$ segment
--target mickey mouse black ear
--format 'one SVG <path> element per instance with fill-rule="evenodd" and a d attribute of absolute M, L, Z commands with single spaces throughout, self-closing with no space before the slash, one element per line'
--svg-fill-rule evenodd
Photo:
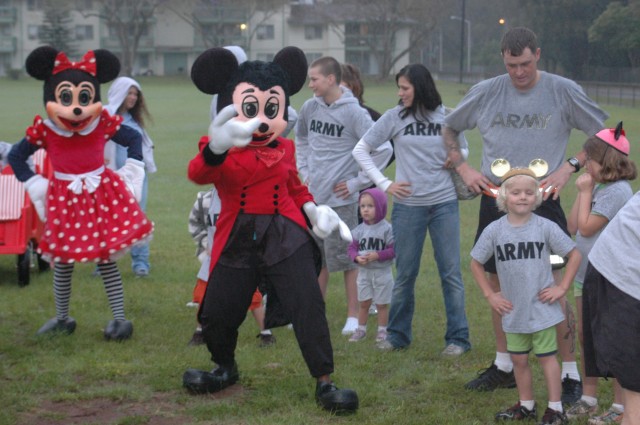
<path fill-rule="evenodd" d="M 273 62 L 278 64 L 287 74 L 289 78 L 289 91 L 288 95 L 292 96 L 298 92 L 303 86 L 306 80 L 308 68 L 308 64 L 304 52 L 296 46 L 288 46 L 279 51 L 274 57 Z"/>
<path fill-rule="evenodd" d="M 225 87 L 234 73 L 238 70 L 239 64 L 234 54 L 225 48 L 215 47 L 204 51 L 195 61 L 191 69 L 191 79 L 199 90 L 207 94 L 219 94 Z"/>
<path fill-rule="evenodd" d="M 617 125 L 615 129 L 614 136 L 615 140 L 618 140 L 622 134 L 623 132 L 623 123 L 621 120 Z"/>

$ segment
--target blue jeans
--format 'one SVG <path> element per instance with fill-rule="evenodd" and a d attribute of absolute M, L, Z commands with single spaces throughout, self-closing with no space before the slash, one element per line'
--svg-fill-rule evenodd
<path fill-rule="evenodd" d="M 139 269 L 143 269 L 150 270 L 149 253 L 149 244 L 147 241 L 146 243 L 133 246 L 130 251 L 132 260 L 132 269 L 134 272 Z M 127 158 L 127 148 L 120 145 L 116 145 L 116 166 L 119 170 L 125 163 Z M 145 173 L 141 198 L 139 204 L 142 210 L 146 212 L 146 208 L 148 193 L 148 174 Z"/>
<path fill-rule="evenodd" d="M 388 340 L 396 348 L 408 347 L 412 340 L 412 322 L 415 306 L 415 286 L 426 236 L 429 232 L 441 282 L 447 319 L 447 328 L 445 336 L 445 345 L 454 344 L 466 350 L 470 349 L 469 332 L 465 309 L 465 292 L 461 274 L 460 259 L 460 236 L 458 200 L 427 206 L 409 206 L 396 203 L 393 207 L 392 216 L 392 223 L 395 242 L 396 264 L 396 278 L 393 290 L 388 328 Z"/>

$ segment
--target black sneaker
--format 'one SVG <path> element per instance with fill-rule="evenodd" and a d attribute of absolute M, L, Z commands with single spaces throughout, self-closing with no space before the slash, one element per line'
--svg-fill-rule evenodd
<path fill-rule="evenodd" d="M 539 425 L 560 425 L 567 424 L 568 422 L 567 416 L 563 413 L 550 408 L 547 408 Z"/>
<path fill-rule="evenodd" d="M 275 344 L 276 343 L 276 339 L 274 335 L 272 334 L 265 334 L 259 333 L 256 337 L 260 339 L 259 346 L 261 348 L 263 348 L 271 346 Z"/>
<path fill-rule="evenodd" d="M 518 403 L 510 407 L 503 411 L 496 413 L 495 418 L 496 421 L 502 421 L 525 420 L 537 420 L 537 411 L 535 406 L 530 410 L 523 406 L 518 401 Z"/>
<path fill-rule="evenodd" d="M 465 389 L 469 390 L 486 391 L 492 391 L 498 388 L 515 388 L 516 386 L 515 378 L 513 371 L 509 372 L 505 372 L 498 369 L 496 365 L 492 362 L 491 366 L 479 372 L 478 377 L 465 384 Z"/>
<path fill-rule="evenodd" d="M 568 373 L 562 381 L 562 389 L 561 402 L 565 405 L 572 405 L 582 398 L 583 389 L 582 382 L 571 378 L 570 379 Z"/>

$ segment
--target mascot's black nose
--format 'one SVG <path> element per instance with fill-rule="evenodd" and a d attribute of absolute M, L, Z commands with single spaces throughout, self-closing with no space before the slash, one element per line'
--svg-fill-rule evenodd
<path fill-rule="evenodd" d="M 269 129 L 269 125 L 265 123 L 261 123 L 261 124 L 258 129 L 261 133 L 266 133 Z"/>
<path fill-rule="evenodd" d="M 82 109 L 80 108 L 74 108 L 73 113 L 78 116 L 82 114 Z"/>

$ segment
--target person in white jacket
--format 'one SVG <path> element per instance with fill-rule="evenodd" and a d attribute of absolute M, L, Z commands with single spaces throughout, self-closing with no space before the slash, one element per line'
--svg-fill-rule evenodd
<path fill-rule="evenodd" d="M 145 176 L 141 198 L 139 202 L 141 208 L 145 212 L 148 195 L 148 174 L 155 173 L 157 169 L 154 159 L 154 144 L 145 129 L 145 121 L 151 118 L 147 108 L 140 84 L 134 79 L 127 77 L 118 77 L 112 84 L 108 92 L 108 104 L 104 108 L 112 115 L 122 115 L 123 123 L 139 132 L 142 138 L 143 161 L 145 165 Z M 139 277 L 147 276 L 150 270 L 149 251 L 149 244 L 147 243 L 131 248 L 132 267 L 134 274 Z M 108 168 L 119 169 L 126 160 L 126 148 L 109 141 L 105 147 L 105 161 Z"/>

